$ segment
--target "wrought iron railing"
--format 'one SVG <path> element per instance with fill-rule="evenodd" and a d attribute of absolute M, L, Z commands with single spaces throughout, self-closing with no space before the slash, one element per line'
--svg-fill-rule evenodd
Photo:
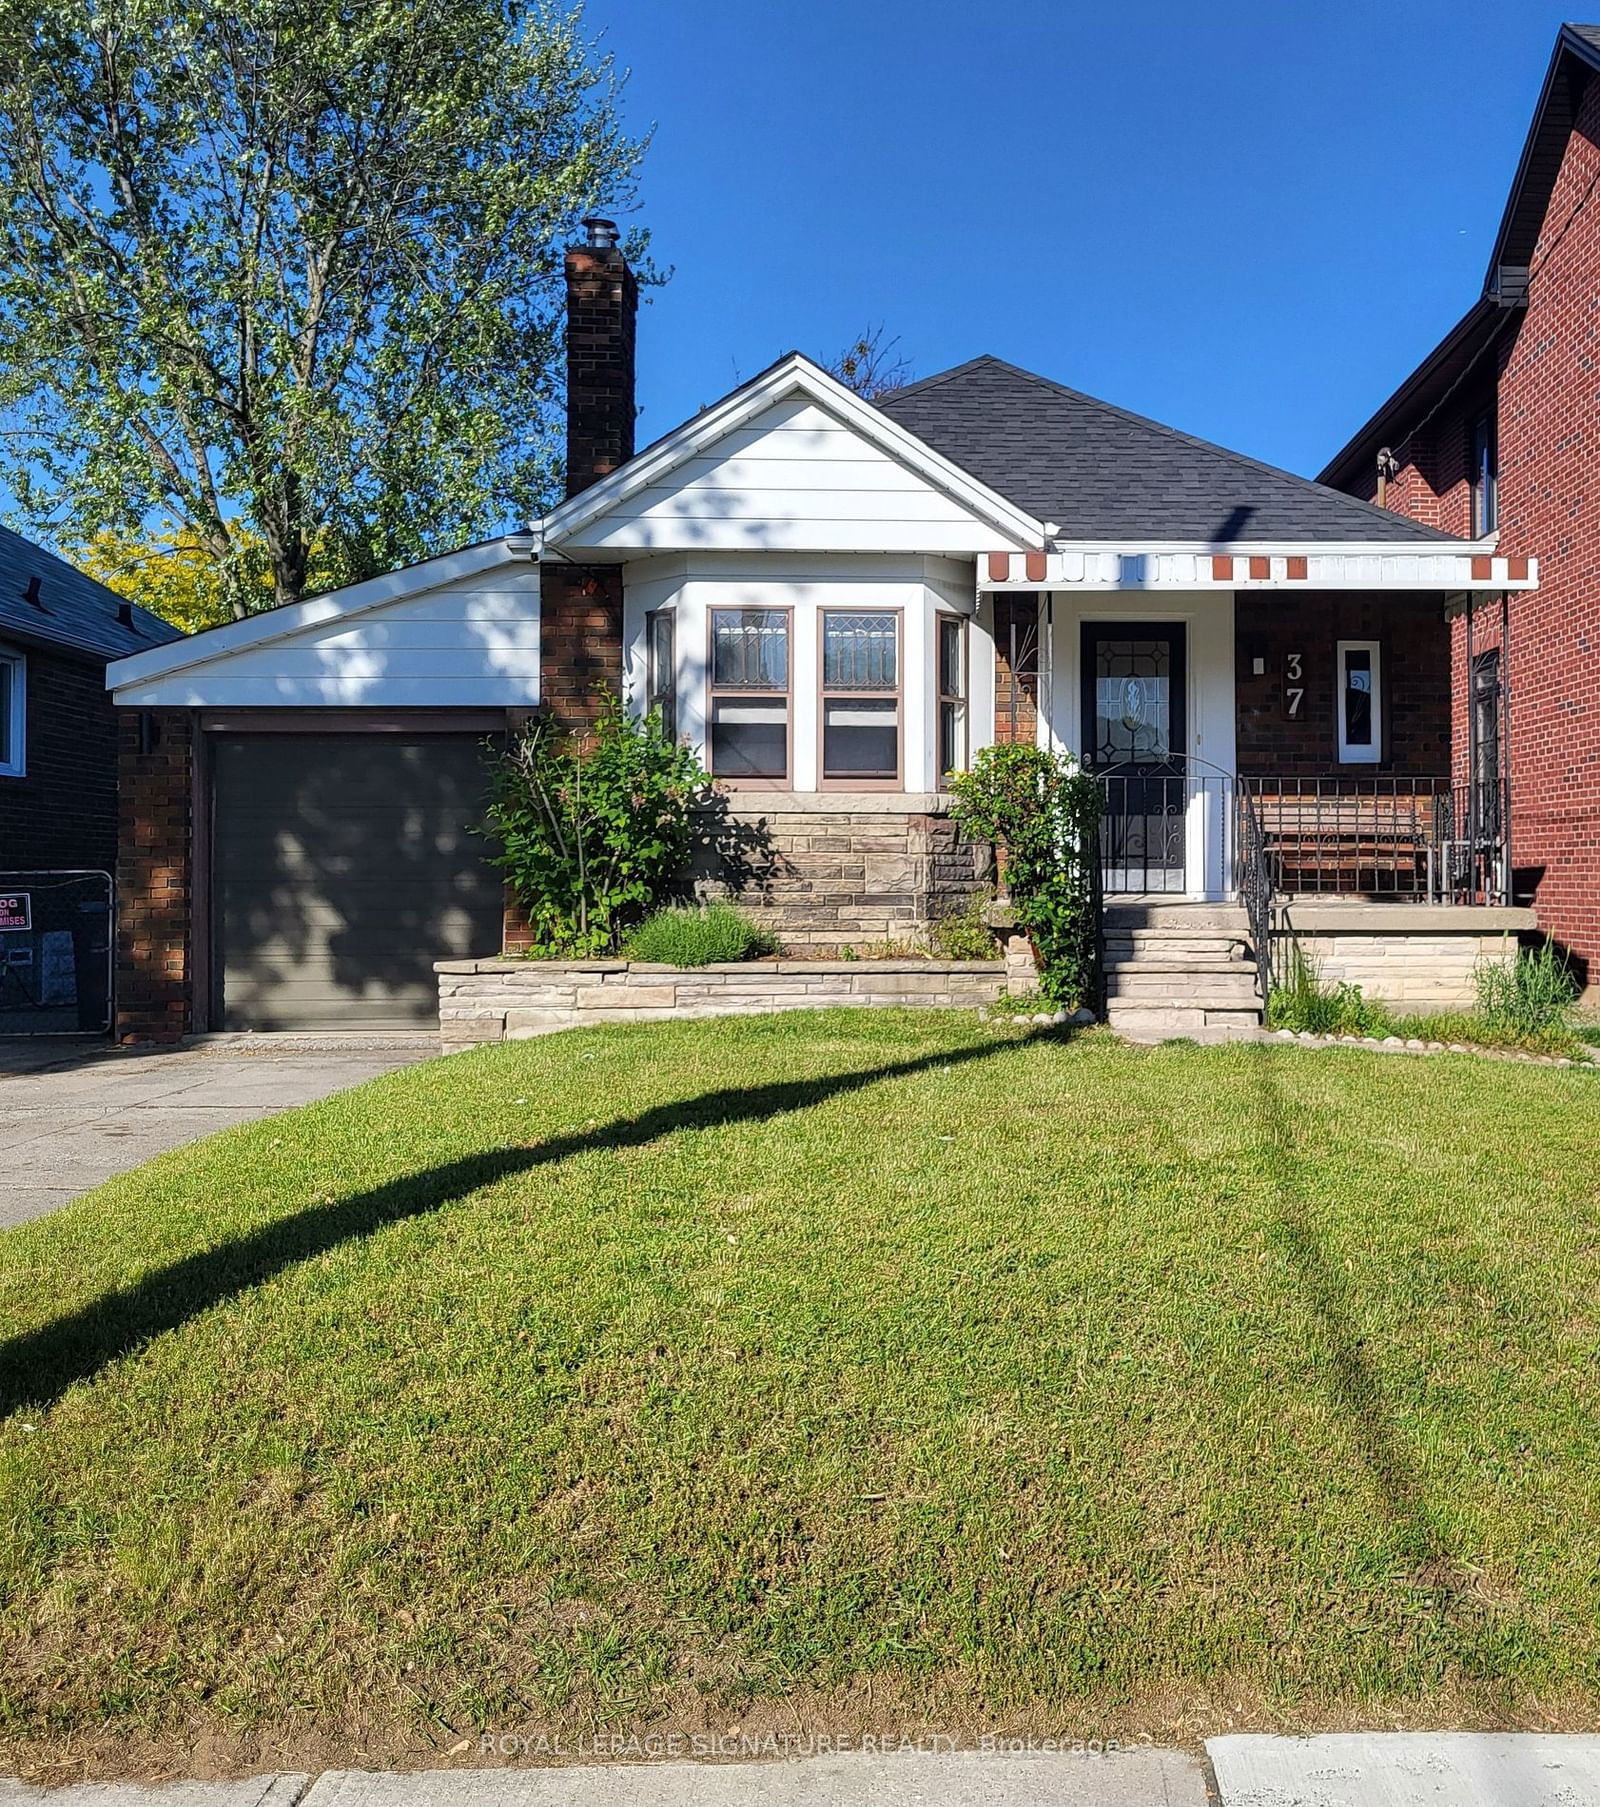
<path fill-rule="evenodd" d="M 1096 774 L 1105 800 L 1100 833 L 1100 867 L 1103 890 L 1113 894 L 1160 894 L 1231 888 L 1234 847 L 1234 778 L 1217 770 L 1185 769 L 1169 764 L 1118 767 Z"/>
<path fill-rule="evenodd" d="M 1274 981 L 1273 938 L 1273 912 L 1274 894 L 1270 862 L 1254 798 L 1247 786 L 1238 792 L 1237 853 L 1236 883 L 1239 899 L 1246 912 L 1251 946 L 1257 970 L 1257 987 L 1264 1007 L 1270 999 Z"/>
<path fill-rule="evenodd" d="M 1504 902 L 1509 879 L 1498 830 L 1499 814 L 1442 778 L 1372 775 L 1313 778 L 1246 777 L 1240 780 L 1241 795 L 1248 800 L 1272 887 L 1284 895 L 1340 895 L 1400 901 Z"/>

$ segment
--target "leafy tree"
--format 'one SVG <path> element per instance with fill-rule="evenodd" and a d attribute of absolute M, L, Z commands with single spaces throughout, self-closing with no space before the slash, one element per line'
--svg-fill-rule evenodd
<path fill-rule="evenodd" d="M 25 522 L 68 544 L 89 544 L 102 529 L 137 538 L 159 519 L 202 558 L 236 616 L 260 606 L 262 557 L 275 603 L 372 574 L 533 514 L 556 489 L 560 252 L 587 211 L 630 204 L 643 147 L 620 127 L 618 72 L 585 36 L 581 10 L 505 0 L 0 0 L 0 466 Z"/>
<path fill-rule="evenodd" d="M 914 368 L 910 359 L 898 351 L 899 336 L 885 338 L 886 327 L 880 323 L 868 327 L 844 350 L 826 364 L 825 368 L 843 384 L 868 401 L 875 401 L 903 387 L 913 379 Z"/>
<path fill-rule="evenodd" d="M 72 562 L 93 577 L 189 634 L 226 622 L 232 613 L 230 590 L 194 532 L 169 526 L 151 535 L 134 535 L 103 528 L 87 543 L 69 548 Z M 274 596 L 264 543 L 248 529 L 234 529 L 234 582 L 254 586 L 254 607 L 269 607 Z M 251 607 L 246 590 L 246 613 Z"/>

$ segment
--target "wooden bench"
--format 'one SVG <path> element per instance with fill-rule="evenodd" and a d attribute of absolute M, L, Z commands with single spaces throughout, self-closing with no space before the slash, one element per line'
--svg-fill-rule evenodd
<path fill-rule="evenodd" d="M 1432 864 L 1437 838 L 1433 797 L 1404 794 L 1384 798 L 1256 794 L 1253 800 L 1275 886 L 1282 890 L 1384 890 L 1394 892 L 1430 891 L 1433 880 Z M 1364 886 L 1358 881 L 1369 875 L 1373 883 Z"/>

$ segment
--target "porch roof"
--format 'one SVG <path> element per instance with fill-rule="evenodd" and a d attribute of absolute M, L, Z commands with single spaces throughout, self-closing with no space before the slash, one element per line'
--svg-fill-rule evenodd
<path fill-rule="evenodd" d="M 1387 590 L 1455 593 L 1520 591 L 1538 588 L 1538 560 L 1522 557 L 1502 557 L 1463 541 L 1458 551 L 1426 540 L 1412 549 L 1386 544 L 1255 543 L 1220 553 L 1207 545 L 1063 544 L 1048 552 L 991 551 L 979 560 L 978 587 L 985 591 L 1059 589 L 1086 591 L 1199 590 Z"/>

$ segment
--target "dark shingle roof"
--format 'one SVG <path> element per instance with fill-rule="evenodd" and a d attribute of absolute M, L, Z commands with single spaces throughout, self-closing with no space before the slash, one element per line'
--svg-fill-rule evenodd
<path fill-rule="evenodd" d="M 1222 543 L 1269 540 L 1410 541 L 1451 537 L 1305 479 L 1097 400 L 987 355 L 894 392 L 878 404 L 892 419 L 1029 514 L 1057 524 L 1062 537 L 1074 540 L 1180 540 Z"/>
<path fill-rule="evenodd" d="M 178 630 L 18 534 L 0 526 L 0 636 L 20 636 L 30 641 L 57 644 L 107 659 L 120 658 L 182 637 Z M 30 600 L 30 583 L 35 578 L 37 602 Z"/>

